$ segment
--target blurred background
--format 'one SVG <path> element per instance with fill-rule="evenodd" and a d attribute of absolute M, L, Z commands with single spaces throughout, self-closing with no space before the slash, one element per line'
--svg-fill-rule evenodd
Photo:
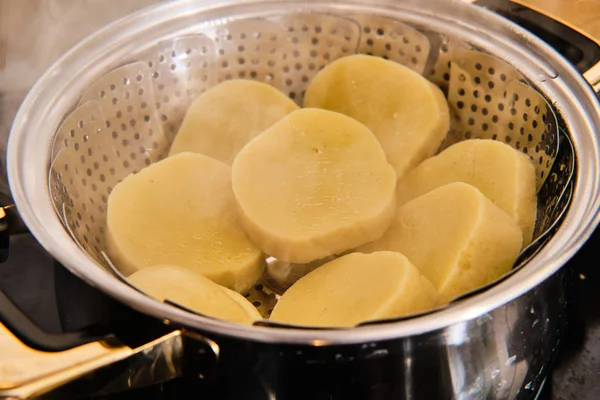
<path fill-rule="evenodd" d="M 7 139 L 12 121 L 21 102 L 32 85 L 55 60 L 86 36 L 112 21 L 143 7 L 166 0 L 0 0 L 0 199 L 5 205 L 10 200 L 5 168 Z"/>

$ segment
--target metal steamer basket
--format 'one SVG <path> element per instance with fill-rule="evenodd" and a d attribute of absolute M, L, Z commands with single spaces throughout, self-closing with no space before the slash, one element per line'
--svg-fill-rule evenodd
<path fill-rule="evenodd" d="M 548 362 L 559 341 L 565 304 L 564 266 L 598 224 L 600 147 L 596 133 L 600 130 L 600 105 L 590 85 L 564 59 L 530 33 L 491 12 L 458 0 L 225 1 L 181 1 L 152 7 L 121 20 L 85 40 L 53 65 L 34 87 L 18 113 L 10 136 L 8 160 L 10 184 L 20 215 L 31 232 L 56 259 L 82 279 L 134 309 L 162 320 L 175 331 L 140 347 L 130 347 L 115 339 L 88 342 L 70 350 L 52 353 L 32 352 L 5 328 L 0 331 L 0 347 L 9 342 L 35 368 L 21 368 L 0 363 L 0 398 L 82 394 L 91 376 L 104 376 L 105 392 L 189 375 L 201 380 L 218 373 L 251 393 L 250 398 L 297 398 L 492 399 L 529 398 L 539 389 Z M 468 138 L 490 138 L 504 142 L 529 155 L 537 166 L 538 216 L 534 237 L 509 275 L 444 307 L 419 316 L 367 324 L 351 329 L 304 329 L 261 322 L 250 328 L 198 315 L 170 302 L 161 303 L 125 284 L 105 254 L 104 231 L 107 198 L 115 183 L 164 157 L 189 105 L 202 91 L 226 79 L 245 78 L 267 82 L 301 104 L 305 88 L 317 72 L 333 60 L 355 53 L 372 54 L 406 65 L 444 89 L 452 112 L 451 130 L 443 147 Z M 265 279 L 247 295 L 266 318 L 277 299 Z M 43 337 L 24 339 L 18 332 L 24 321 L 6 304 L 0 311 L 4 324 L 29 345 L 43 348 Z M 598 91 L 599 64 L 584 75 Z M 64 350 L 67 345 L 58 345 L 48 350 Z"/>

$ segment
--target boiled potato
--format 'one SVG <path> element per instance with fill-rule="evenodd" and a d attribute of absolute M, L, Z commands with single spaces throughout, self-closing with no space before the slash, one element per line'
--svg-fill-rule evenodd
<path fill-rule="evenodd" d="M 300 279 L 285 292 L 273 310 L 270 320 L 277 322 L 301 325 L 339 327 L 352 326 L 365 321 L 398 317 L 421 312 L 434 307 L 438 296 L 434 287 L 406 257 L 399 253 L 384 251 L 371 254 L 353 253 L 341 257 L 322 266 Z"/>
<path fill-rule="evenodd" d="M 228 165 L 200 154 L 182 153 L 154 164 L 133 175 L 129 176 L 115 186 L 108 199 L 107 218 L 107 242 L 109 254 L 120 268 L 130 273 L 153 265 L 173 264 L 196 271 L 215 282 L 238 292 L 245 292 L 257 281 L 264 269 L 263 257 L 260 250 L 255 247 L 245 235 L 239 223 L 235 202 L 231 188 L 231 169 Z"/>
<path fill-rule="evenodd" d="M 303 109 L 291 113 L 251 141 L 238 155 L 232 167 L 233 190 L 239 207 L 241 222 L 252 241 L 267 254 L 283 261 L 305 263 L 347 250 L 380 237 L 391 223 L 395 210 L 395 186 L 396 178 L 393 168 L 387 163 L 380 145 L 368 128 L 343 114 L 317 109 Z"/>
<path fill-rule="evenodd" d="M 220 290 L 221 289 L 230 297 L 244 309 L 247 314 L 251 316 L 253 321 L 263 319 L 256 307 L 247 299 L 239 293 L 225 287 L 219 285 Z"/>
<path fill-rule="evenodd" d="M 136 272 L 128 277 L 130 283 L 148 295 L 163 301 L 167 299 L 196 312 L 217 318 L 245 324 L 250 324 L 262 318 L 254 306 L 241 295 L 217 284 L 206 278 L 187 269 L 171 265 L 158 265 L 145 268 Z"/>
<path fill-rule="evenodd" d="M 305 107 L 315 107 L 340 112 L 353 118 L 369 127 L 379 140 L 386 154 L 388 162 L 395 168 L 398 178 L 427 158 L 435 154 L 447 134 L 449 127 L 449 108 L 442 92 L 421 75 L 402 65 L 377 57 L 362 55 L 353 55 L 336 60 L 317 74 L 307 89 L 304 103 Z"/>
<path fill-rule="evenodd" d="M 522 245 L 522 231 L 512 218 L 493 203 L 474 187 L 463 182 L 456 182 L 435 189 L 399 207 L 393 224 L 382 238 L 359 248 L 359 251 L 368 252 L 386 250 L 402 252 L 433 284 L 438 291 L 442 302 L 447 302 L 463 294 L 486 284 L 498 278 L 510 270 L 518 256 Z"/>
<path fill-rule="evenodd" d="M 231 165 L 236 155 L 247 142 L 287 114 L 297 109 L 297 105 L 283 94 L 267 84 L 255 81 L 238 79 L 226 81 L 201 94 L 192 104 L 188 110 L 170 150 L 170 155 L 185 152 L 193 152 L 203 154 Z"/>
<path fill-rule="evenodd" d="M 423 162 L 398 182 L 397 193 L 399 206 L 440 186 L 454 182 L 464 182 L 474 186 L 499 207 L 512 217 L 522 229 L 524 246 L 531 242 L 536 218 L 536 178 L 534 165 L 528 156 L 506 144 L 498 141 L 473 139 L 457 143 L 439 154 Z"/>

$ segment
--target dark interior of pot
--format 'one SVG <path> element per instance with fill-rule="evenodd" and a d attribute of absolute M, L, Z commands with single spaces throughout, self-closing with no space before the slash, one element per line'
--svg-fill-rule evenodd
<path fill-rule="evenodd" d="M 166 158 L 172 143 L 192 102 L 201 94 L 222 82 L 233 79 L 249 79 L 270 84 L 302 107 L 306 89 L 317 73 L 337 59 L 354 54 L 364 54 L 383 58 L 403 65 L 423 76 L 443 90 L 450 109 L 450 130 L 438 153 L 463 140 L 480 138 L 500 141 L 529 156 L 535 166 L 537 195 L 537 218 L 531 243 L 522 250 L 511 272 L 483 287 L 461 296 L 456 301 L 480 292 L 520 269 L 543 248 L 557 229 L 571 199 L 574 179 L 575 153 L 568 134 L 552 106 L 516 69 L 504 61 L 461 40 L 400 20 L 377 14 L 342 12 L 306 12 L 299 10 L 282 14 L 212 21 L 195 32 L 151 43 L 125 61 L 121 60 L 89 86 L 55 134 L 49 183 L 55 210 L 75 241 L 100 265 L 123 277 L 107 254 L 106 234 L 107 202 L 113 188 L 126 177 Z M 279 298 L 277 284 L 287 285 L 315 267 L 307 264 L 278 263 L 273 257 L 265 256 L 266 273 L 245 296 L 267 320 Z"/>

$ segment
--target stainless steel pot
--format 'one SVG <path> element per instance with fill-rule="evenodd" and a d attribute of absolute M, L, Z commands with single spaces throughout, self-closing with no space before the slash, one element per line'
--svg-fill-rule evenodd
<path fill-rule="evenodd" d="M 247 385 L 254 398 L 304 398 L 493 399 L 526 398 L 539 388 L 547 364 L 558 342 L 564 310 L 564 265 L 590 235 L 598 223 L 600 146 L 597 135 L 600 127 L 600 106 L 593 89 L 600 90 L 599 64 L 585 74 L 589 84 L 561 56 L 530 33 L 489 11 L 458 1 L 437 0 L 297 1 L 189 1 L 154 6 L 121 20 L 83 41 L 52 66 L 33 88 L 18 113 L 10 135 L 8 158 L 10 186 L 20 214 L 30 231 L 55 258 L 82 279 L 120 301 L 177 329 L 152 343 L 134 349 L 114 340 L 88 343 L 61 354 L 35 353 L 33 370 L 25 371 L 22 365 L 0 365 L 0 396 L 24 397 L 51 393 L 57 386 L 75 380 L 57 393 L 69 393 L 91 374 L 114 374 L 115 387 L 132 386 L 189 374 L 204 378 L 212 370 L 228 377 L 234 385 Z M 294 36 L 290 26 L 303 33 L 317 27 L 309 23 L 319 16 L 335 37 L 328 53 L 306 51 L 303 74 L 319 69 L 318 61 L 311 69 L 310 57 L 325 62 L 356 50 L 343 44 L 356 40 L 356 49 L 375 47 L 376 35 L 383 36 L 371 21 L 383 18 L 396 28 L 398 43 L 411 44 L 416 54 L 409 56 L 401 49 L 395 53 L 399 62 L 407 63 L 447 90 L 451 99 L 453 79 L 463 80 L 448 69 L 448 61 L 460 62 L 460 55 L 474 50 L 490 63 L 489 76 L 498 68 L 506 68 L 505 76 L 528 82 L 527 93 L 547 99 L 558 116 L 557 123 L 574 148 L 570 159 L 576 162 L 573 178 L 562 181 L 556 203 L 547 202 L 549 236 L 544 234 L 523 268 L 492 287 L 436 312 L 410 319 L 337 330 L 266 326 L 244 327 L 194 314 L 171 304 L 157 302 L 120 281 L 107 267 L 102 255 L 102 225 L 86 224 L 90 216 L 103 215 L 102 202 L 93 202 L 95 210 L 84 208 L 66 176 L 73 162 L 89 166 L 89 177 L 96 169 L 113 166 L 115 170 L 78 192 L 100 200 L 101 182 L 135 171 L 134 160 L 155 161 L 175 130 L 185 102 L 212 82 L 242 73 L 281 85 L 295 98 L 301 97 L 303 79 L 290 79 L 294 63 L 287 69 L 249 71 L 224 59 L 239 48 L 233 36 L 277 32 L 272 41 L 295 57 L 294 49 L 311 35 Z M 96 142 L 84 131 L 91 123 L 98 132 L 121 117 L 116 114 L 144 109 L 143 100 L 128 96 L 151 91 L 158 95 L 144 129 L 163 135 L 141 135 L 141 155 L 114 163 L 108 158 L 93 164 L 97 149 L 123 150 L 129 143 Z M 198 81 L 189 81 L 183 94 L 162 80 L 169 70 L 177 71 L 204 46 L 212 46 L 220 66 Z M 557 130 L 550 143 L 544 130 L 539 142 L 522 145 L 540 154 L 540 187 L 552 171 L 552 161 L 562 153 L 551 150 L 561 137 Z M 16 332 L 26 324 L 6 301 L 0 308 L 4 324 Z M 5 329 L 0 334 L 0 347 L 22 355 L 31 353 Z M 171 54 L 185 54 L 183 63 L 158 65 Z M 47 338 L 39 332 L 22 340 L 37 346 Z M 134 135 L 137 117 L 131 117 L 120 129 Z M 77 151 L 73 139 L 89 152 L 73 158 L 59 158 Z M 271 50 L 255 48 L 257 65 Z M 562 205 L 569 206 L 566 213 L 551 213 Z M 111 92 L 119 93 L 121 104 L 111 99 Z M 147 51 L 159 57 L 150 64 Z M 155 51 L 168 42 L 167 52 Z M 579 32 L 592 36 L 584 25 Z M 49 350 L 63 350 L 66 344 Z M 149 72 L 155 81 L 146 81 Z M 461 117 L 460 106 L 453 110 Z M 235 46 L 223 42 L 234 40 Z"/>

